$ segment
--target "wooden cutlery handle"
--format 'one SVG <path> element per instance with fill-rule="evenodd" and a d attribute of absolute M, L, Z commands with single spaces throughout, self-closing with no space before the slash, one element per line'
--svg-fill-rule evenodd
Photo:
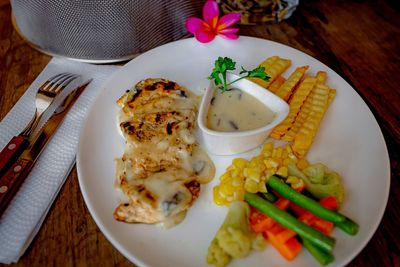
<path fill-rule="evenodd" d="M 29 143 L 27 139 L 25 137 L 21 136 L 14 136 L 9 142 L 3 149 L 0 153 L 0 174 L 2 174 L 6 171 L 7 167 L 11 165 L 28 145 Z"/>
<path fill-rule="evenodd" d="M 28 175 L 33 165 L 33 161 L 24 159 L 18 159 L 8 170 L 0 179 L 0 218 L 10 202 L 15 195 L 25 179 Z"/>

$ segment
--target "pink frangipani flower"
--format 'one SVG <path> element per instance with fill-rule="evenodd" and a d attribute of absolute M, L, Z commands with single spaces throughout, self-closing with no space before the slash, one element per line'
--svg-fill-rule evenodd
<path fill-rule="evenodd" d="M 217 2 L 213 0 L 208 0 L 205 4 L 203 8 L 203 20 L 195 17 L 189 17 L 186 21 L 185 25 L 187 30 L 194 35 L 196 39 L 200 42 L 204 43 L 208 43 L 214 39 L 216 35 L 220 35 L 225 38 L 230 39 L 236 39 L 239 37 L 236 33 L 240 29 L 231 27 L 240 20 L 240 13 L 230 13 L 219 18 L 219 10 Z"/>

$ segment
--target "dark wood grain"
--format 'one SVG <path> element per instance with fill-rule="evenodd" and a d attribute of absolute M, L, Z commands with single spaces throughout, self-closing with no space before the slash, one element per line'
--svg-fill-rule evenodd
<path fill-rule="evenodd" d="M 278 24 L 272 24 L 256 26 L 241 26 L 241 34 L 263 38 L 279 42 L 300 50 L 318 59 L 337 72 L 354 87 L 372 111 L 382 130 L 389 151 L 391 167 L 391 185 L 389 201 L 381 224 L 371 240 L 359 255 L 348 266 L 391 266 L 400 267 L 400 184 L 400 154 L 400 77 L 400 1 L 363 1 L 303 0 L 291 18 Z M 86 208 L 78 186 L 76 170 L 74 168 L 51 209 L 39 233 L 25 254 L 15 266 L 132 266 L 105 238 L 93 221 Z M 30 84 L 46 65 L 50 58 L 34 50 L 23 41 L 12 28 L 10 17 L 11 9 L 7 0 L 0 0 L 0 120 L 4 117 L 25 91 Z"/>

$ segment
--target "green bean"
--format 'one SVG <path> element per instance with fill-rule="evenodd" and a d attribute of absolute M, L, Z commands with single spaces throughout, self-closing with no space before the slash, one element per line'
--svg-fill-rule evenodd
<path fill-rule="evenodd" d="M 339 228 L 345 232 L 350 235 L 356 235 L 359 229 L 359 225 L 350 219 L 349 218 L 345 218 L 347 219 L 343 222 L 338 223 L 334 224 Z"/>
<path fill-rule="evenodd" d="M 334 260 L 334 256 L 331 253 L 323 251 L 311 243 L 309 240 L 302 238 L 302 242 L 304 246 L 310 253 L 320 264 L 325 266 L 326 265 L 330 263 Z"/>
<path fill-rule="evenodd" d="M 334 223 L 338 223 L 346 221 L 347 218 L 345 216 L 334 211 L 326 208 L 321 205 L 316 201 L 301 194 L 293 189 L 278 178 L 274 176 L 270 176 L 267 182 L 269 186 L 283 197 L 304 208 L 308 210 L 317 216 L 321 218 Z"/>
<path fill-rule="evenodd" d="M 297 233 L 301 237 L 308 240 L 313 244 L 324 251 L 328 252 L 332 251 L 335 243 L 335 239 L 325 235 L 318 231 L 299 221 L 294 217 L 286 212 L 276 207 L 275 205 L 260 197 L 257 194 L 245 193 L 245 200 L 252 206 L 261 212 L 270 217 L 283 226 Z"/>

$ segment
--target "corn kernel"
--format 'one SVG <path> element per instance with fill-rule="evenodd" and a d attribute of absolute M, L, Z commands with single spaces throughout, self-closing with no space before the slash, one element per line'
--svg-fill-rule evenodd
<path fill-rule="evenodd" d="M 277 174 L 283 177 L 287 177 L 288 175 L 288 168 L 284 166 L 283 166 L 279 168 L 276 173 Z"/>
<path fill-rule="evenodd" d="M 287 158 L 283 160 L 282 165 L 287 166 L 290 164 L 296 164 L 297 160 L 293 160 L 289 158 Z"/>
<path fill-rule="evenodd" d="M 296 161 L 297 163 L 298 158 L 296 157 L 294 153 L 289 153 L 288 156 L 288 158 Z"/>
<path fill-rule="evenodd" d="M 271 157 L 272 153 L 271 151 L 262 151 L 262 153 L 263 157 L 268 158 L 266 157 Z"/>
<path fill-rule="evenodd" d="M 266 143 L 263 148 L 262 150 L 265 151 L 272 151 L 273 147 L 274 149 L 274 144 L 271 142 L 267 143 Z"/>
<path fill-rule="evenodd" d="M 304 181 L 301 179 L 295 176 L 290 176 L 286 179 L 286 183 L 290 184 L 292 188 L 296 190 L 300 189 L 304 187 Z"/>
<path fill-rule="evenodd" d="M 284 159 L 288 158 L 288 153 L 286 149 L 284 151 L 283 149 L 282 156 L 281 158 Z"/>
<path fill-rule="evenodd" d="M 271 157 L 275 159 L 276 157 L 277 151 L 276 147 L 275 149 L 273 149 Z"/>
<path fill-rule="evenodd" d="M 234 191 L 235 191 L 235 189 L 232 184 L 231 181 L 228 183 L 224 183 L 220 184 L 220 192 L 222 192 L 224 196 L 229 197 L 227 196 L 232 196 Z"/>
<path fill-rule="evenodd" d="M 283 151 L 282 147 L 280 147 L 276 148 L 275 158 L 274 156 L 275 159 L 280 159 L 282 156 Z"/>
<path fill-rule="evenodd" d="M 248 163 L 248 161 L 242 158 L 235 158 L 232 162 L 233 165 L 240 169 L 243 169 Z"/>
<path fill-rule="evenodd" d="M 230 172 L 226 172 L 220 176 L 220 181 L 223 182 L 231 178 Z"/>
<path fill-rule="evenodd" d="M 246 179 L 245 184 L 245 190 L 248 192 L 253 193 L 257 193 L 258 191 L 258 182 L 255 181 L 251 179 Z"/>
<path fill-rule="evenodd" d="M 288 153 L 288 154 L 292 153 L 293 155 L 293 151 L 290 145 L 288 143 L 286 146 L 285 144 L 285 149 Z"/>
<path fill-rule="evenodd" d="M 279 163 L 275 160 L 271 158 L 267 158 L 265 161 L 264 159 L 264 163 L 267 168 L 270 169 L 270 168 L 274 168 L 278 167 Z"/>
<path fill-rule="evenodd" d="M 302 170 L 308 167 L 309 165 L 308 161 L 306 159 L 302 158 L 301 157 L 297 163 L 297 167 Z"/>
<path fill-rule="evenodd" d="M 246 181 L 250 179 L 251 180 L 253 180 L 257 182 L 260 180 L 261 172 L 256 168 L 248 168 L 247 171 Z"/>
<path fill-rule="evenodd" d="M 219 186 L 215 186 L 213 189 L 213 196 L 214 202 L 218 205 L 224 205 L 228 204 L 227 202 L 220 194 Z"/>
<path fill-rule="evenodd" d="M 232 178 L 241 176 L 241 170 L 236 168 L 237 169 L 235 169 L 231 171 L 231 176 Z"/>
<path fill-rule="evenodd" d="M 233 177 L 232 180 L 232 185 L 235 187 L 242 187 L 244 182 L 244 181 L 243 177 L 242 177 L 236 176 L 238 177 Z"/>
<path fill-rule="evenodd" d="M 304 181 L 302 179 L 298 179 L 300 180 L 296 183 L 292 185 L 292 188 L 296 190 L 298 190 L 305 187 Z"/>
<path fill-rule="evenodd" d="M 235 166 L 232 164 L 228 166 L 226 170 L 228 172 L 236 169 L 236 166 Z"/>
<path fill-rule="evenodd" d="M 272 169 L 268 169 L 265 173 L 265 177 L 267 178 L 275 174 L 274 170 Z"/>
<path fill-rule="evenodd" d="M 258 188 L 258 192 L 267 192 L 267 189 L 266 184 L 264 179 L 262 179 L 259 183 Z"/>
<path fill-rule="evenodd" d="M 286 180 L 286 183 L 293 184 L 298 182 L 299 178 L 295 176 L 290 175 Z"/>

